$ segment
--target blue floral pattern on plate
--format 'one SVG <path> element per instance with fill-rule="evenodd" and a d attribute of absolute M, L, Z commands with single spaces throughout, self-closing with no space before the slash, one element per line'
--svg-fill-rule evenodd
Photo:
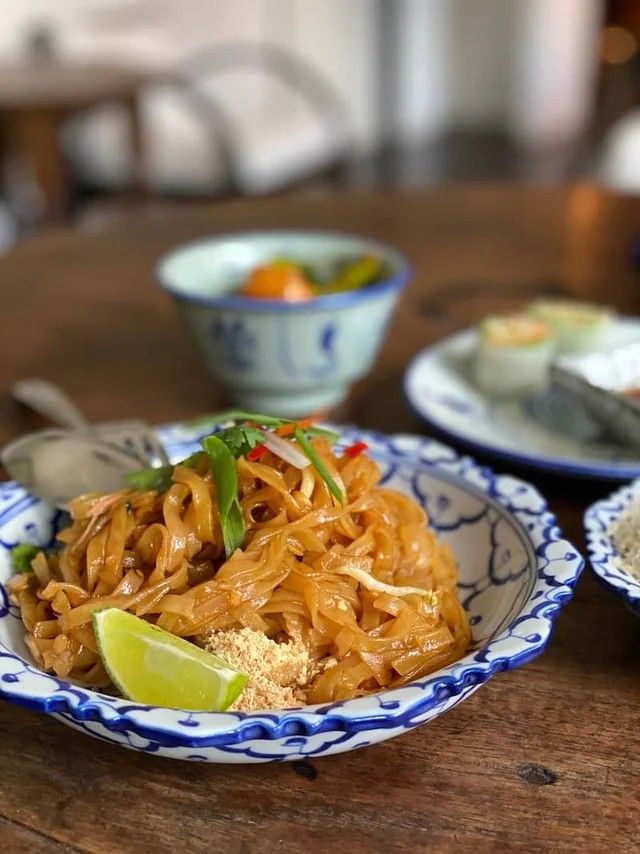
<path fill-rule="evenodd" d="M 630 505 L 640 499 L 640 481 L 636 481 L 631 484 L 621 488 L 607 498 L 592 504 L 585 514 L 585 536 L 590 564 L 595 577 L 605 586 L 623 598 L 634 613 L 640 616 L 640 578 L 633 576 L 623 567 L 618 550 L 610 535 L 611 528 Z"/>
<path fill-rule="evenodd" d="M 6 591 L 0 583 L 0 697 L 49 714 L 94 737 L 140 751 L 188 760 L 219 762 L 260 762 L 290 760 L 351 750 L 398 735 L 454 707 L 499 671 L 515 668 L 541 653 L 549 640 L 553 620 L 569 597 L 583 567 L 583 559 L 562 537 L 542 497 L 533 487 L 512 477 L 496 475 L 438 442 L 410 435 L 391 436 L 345 428 L 341 443 L 365 440 L 381 468 L 383 483 L 414 496 L 427 510 L 442 539 L 452 545 L 460 565 L 460 595 L 470 615 L 474 636 L 474 646 L 463 659 L 405 687 L 351 700 L 290 710 L 250 713 L 192 713 L 137 704 L 78 686 L 39 671 L 29 660 L 18 615 L 9 607 Z M 43 544 L 50 542 L 57 520 L 54 511 L 12 483 L 0 489 L 0 582 L 11 575 L 7 547 L 26 537 Z M 200 436 L 208 432 L 203 425 L 169 425 L 158 432 L 172 459 L 178 460 L 194 449 Z"/>

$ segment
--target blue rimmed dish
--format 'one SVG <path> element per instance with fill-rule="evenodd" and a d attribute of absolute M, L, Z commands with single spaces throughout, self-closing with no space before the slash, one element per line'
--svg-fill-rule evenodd
<path fill-rule="evenodd" d="M 561 387 L 554 385 L 526 397 L 493 398 L 483 393 L 472 380 L 470 368 L 477 346 L 477 329 L 465 329 L 419 352 L 406 370 L 404 381 L 404 391 L 409 406 L 432 429 L 475 453 L 484 454 L 512 463 L 570 477 L 624 481 L 640 476 L 640 454 L 637 448 L 626 447 L 613 440 L 609 432 L 581 401 Z M 615 341 L 620 346 L 640 342 L 640 320 L 620 317 L 613 322 L 608 343 Z"/>
<path fill-rule="evenodd" d="M 640 616 L 640 578 L 629 572 L 626 568 L 611 533 L 615 525 L 628 508 L 635 502 L 640 500 L 640 479 L 613 492 L 606 498 L 595 503 L 589 507 L 584 517 L 585 535 L 590 566 L 597 580 L 617 595 L 623 598 L 633 612 Z"/>
<path fill-rule="evenodd" d="M 251 410 L 298 416 L 336 406 L 346 395 L 352 383 L 366 374 L 372 366 L 400 293 L 411 273 L 406 259 L 394 249 L 368 238 L 331 232 L 286 230 L 223 234 L 178 247 L 162 258 L 155 271 L 160 284 L 174 298 L 189 333 L 199 348 L 211 374 L 226 385 L 236 403 Z M 371 285 L 352 291 L 323 295 L 305 302 L 249 298 L 236 293 L 253 269 L 282 257 L 322 269 L 329 261 L 374 254 L 383 261 L 389 276 Z"/>
<path fill-rule="evenodd" d="M 451 545 L 459 563 L 461 599 L 469 614 L 474 638 L 472 649 L 459 661 L 407 686 L 352 700 L 291 710 L 253 713 L 189 713 L 137 704 L 69 683 L 39 671 L 30 661 L 23 639 L 23 626 L 2 585 L 11 573 L 7 549 L 26 538 L 45 546 L 52 540 L 58 519 L 55 511 L 10 482 L 0 488 L 0 697 L 51 715 L 88 734 L 136 750 L 175 758 L 227 763 L 292 760 L 352 750 L 393 737 L 430 720 L 461 702 L 496 673 L 523 665 L 543 651 L 549 639 L 554 618 L 570 597 L 584 564 L 582 558 L 562 537 L 540 494 L 527 483 L 509 476 L 498 476 L 436 441 L 409 435 L 388 436 L 346 428 L 341 435 L 343 444 L 364 440 L 381 467 L 383 484 L 411 494 L 426 510 L 440 537 Z M 211 429 L 201 423 L 160 428 L 159 435 L 173 460 L 180 459 L 198 447 L 198 439 Z"/>

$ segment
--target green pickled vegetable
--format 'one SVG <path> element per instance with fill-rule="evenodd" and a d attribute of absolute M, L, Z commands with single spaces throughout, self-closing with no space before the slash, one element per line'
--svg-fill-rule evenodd
<path fill-rule="evenodd" d="M 10 551 L 11 560 L 14 570 L 18 573 L 27 573 L 32 571 L 31 562 L 39 552 L 43 551 L 42 547 L 26 543 L 22 543 L 14 546 Z"/>
<path fill-rule="evenodd" d="M 384 265 L 381 259 L 373 255 L 366 255 L 344 265 L 339 271 L 329 282 L 323 290 L 323 292 L 335 293 L 356 290 L 367 286 L 382 278 L 384 271 Z"/>

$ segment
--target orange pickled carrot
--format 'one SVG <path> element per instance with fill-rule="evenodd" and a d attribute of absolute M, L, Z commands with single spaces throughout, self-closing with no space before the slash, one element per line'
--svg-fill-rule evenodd
<path fill-rule="evenodd" d="M 301 271 L 295 266 L 291 264 L 273 264 L 255 268 L 242 288 L 240 292 L 243 296 L 262 299 L 280 299 L 290 302 L 308 301 L 315 298 L 315 292 Z"/>
<path fill-rule="evenodd" d="M 282 425 L 275 430 L 276 434 L 282 437 L 292 435 L 296 428 L 305 429 L 311 426 L 315 420 L 314 418 L 306 418 L 299 421 Z"/>

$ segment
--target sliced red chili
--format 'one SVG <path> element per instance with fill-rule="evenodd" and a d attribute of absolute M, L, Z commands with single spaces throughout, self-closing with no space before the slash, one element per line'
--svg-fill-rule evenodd
<path fill-rule="evenodd" d="M 364 442 L 360 441 L 353 444 L 344 449 L 343 454 L 349 458 L 353 458 L 358 456 L 365 451 L 368 450 L 368 445 Z"/>
<path fill-rule="evenodd" d="M 252 461 L 256 461 L 260 459 L 268 450 L 265 444 L 257 444 L 252 450 L 248 452 L 247 456 L 247 460 Z"/>

